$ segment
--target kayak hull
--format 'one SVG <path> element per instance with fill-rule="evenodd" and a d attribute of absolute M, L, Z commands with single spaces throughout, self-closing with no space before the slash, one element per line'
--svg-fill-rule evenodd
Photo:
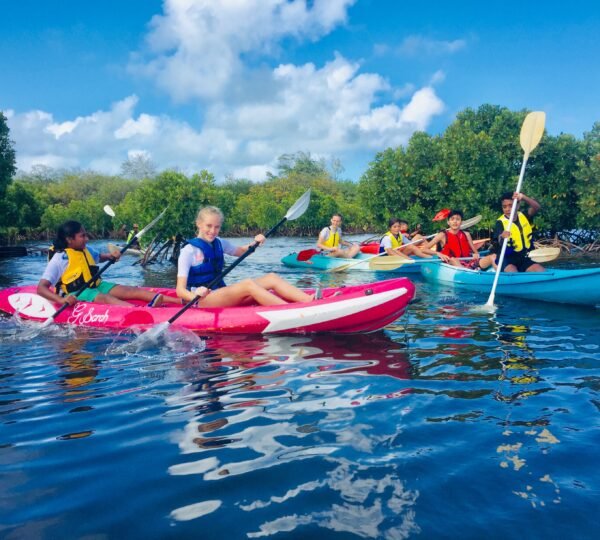
<path fill-rule="evenodd" d="M 415 264 L 402 265 L 388 269 L 382 267 L 375 269 L 369 267 L 369 260 L 378 260 L 370 258 L 374 255 L 360 253 L 353 259 L 331 257 L 326 255 L 318 254 L 312 255 L 308 260 L 302 260 L 298 257 L 299 253 L 292 253 L 280 259 L 284 265 L 297 268 L 311 269 L 321 271 L 332 271 L 339 267 L 353 263 L 354 265 L 346 270 L 351 271 L 371 271 L 392 272 L 404 274 L 419 274 L 419 267 L 421 260 L 415 259 Z M 355 262 L 363 259 L 365 263 L 355 264 Z M 431 259 L 422 259 L 428 261 Z"/>
<path fill-rule="evenodd" d="M 375 283 L 322 290 L 323 298 L 306 303 L 293 303 L 276 306 L 249 306 L 225 308 L 190 308 L 173 323 L 172 327 L 182 327 L 198 333 L 251 334 L 275 333 L 298 334 L 327 332 L 340 333 L 372 332 L 381 329 L 402 315 L 415 293 L 414 285 L 407 278 L 398 278 Z M 153 308 L 144 305 L 120 306 L 96 303 L 79 302 L 72 308 L 66 310 L 57 316 L 56 322 L 60 324 L 123 330 L 134 327 L 144 329 L 168 321 L 181 307 L 169 305 Z M 6 288 L 0 292 L 0 311 L 11 315 L 18 311 L 21 318 L 43 322 L 59 307 L 35 294 L 36 286 Z M 173 289 L 148 289 L 175 297 Z"/>
<path fill-rule="evenodd" d="M 600 304 L 600 268 L 589 268 L 585 269 L 548 269 L 544 272 L 500 273 L 496 294 L 540 301 L 593 306 Z M 487 294 L 491 293 L 494 277 L 494 271 L 484 272 L 457 267 L 443 263 L 436 265 L 429 265 L 422 267 L 421 271 L 423 276 L 426 280 L 448 284 Z"/>

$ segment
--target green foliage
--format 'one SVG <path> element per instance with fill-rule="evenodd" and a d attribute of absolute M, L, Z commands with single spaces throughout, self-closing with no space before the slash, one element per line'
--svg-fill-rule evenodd
<path fill-rule="evenodd" d="M 414 133 L 406 148 L 388 149 L 378 154 L 360 180 L 358 192 L 371 217 L 380 223 L 395 213 L 413 224 L 422 223 L 428 232 L 438 229 L 430 220 L 442 208 L 462 208 L 466 217 L 483 214 L 482 226 L 491 227 L 500 214 L 499 196 L 504 192 L 515 190 L 523 157 L 519 142 L 519 133 L 527 111 L 514 112 L 498 106 L 484 105 L 476 110 L 467 109 L 458 114 L 456 119 L 441 136 L 432 138 L 423 133 Z M 545 134 L 539 145 L 530 155 L 522 191 L 538 200 L 543 210 L 535 220 L 539 228 L 554 231 L 568 230 L 577 227 L 597 229 L 600 216 L 596 206 L 600 189 L 599 173 L 600 149 L 600 124 L 596 124 L 582 142 L 569 135 L 550 136 Z"/>
<path fill-rule="evenodd" d="M 576 224 L 579 228 L 586 230 L 600 230 L 600 208 L 598 204 L 600 200 L 600 122 L 596 122 L 590 132 L 584 134 L 583 149 L 583 155 L 578 163 L 578 168 L 575 174 L 576 180 L 575 191 L 579 200 Z"/>
<path fill-rule="evenodd" d="M 11 223 L 8 217 L 8 201 L 5 201 L 6 191 L 11 182 L 16 170 L 16 161 L 13 143 L 10 139 L 8 126 L 5 115 L 0 110 L 0 225 L 7 225 Z"/>
<path fill-rule="evenodd" d="M 166 215 L 147 236 L 182 234 L 187 237 L 195 235 L 195 217 L 200 206 L 213 205 L 221 208 L 226 217 L 223 228 L 225 235 L 251 235 L 268 230 L 283 217 L 289 208 L 308 188 L 312 189 L 311 205 L 302 217 L 286 224 L 279 232 L 285 235 L 316 235 L 335 212 L 344 215 L 344 231 L 383 232 L 391 215 L 404 218 L 413 226 L 421 222 L 426 233 L 437 231 L 441 225 L 430 221 L 441 208 L 460 208 L 467 217 L 483 214 L 482 227 L 491 227 L 500 214 L 499 195 L 516 187 L 523 157 L 518 134 L 527 111 L 511 111 L 500 106 L 484 105 L 476 109 L 464 109 L 444 133 L 436 136 L 416 131 L 405 147 L 385 149 L 376 155 L 358 184 L 338 178 L 344 170 L 338 159 L 329 164 L 306 153 L 284 154 L 279 158 L 277 175 L 269 174 L 264 182 L 254 183 L 246 179 L 229 178 L 219 185 L 206 169 L 190 177 L 174 169 L 157 174 L 132 174 L 148 164 L 141 158 L 126 175 L 142 179 L 103 175 L 92 171 L 54 170 L 40 165 L 10 183 L 14 174 L 14 156 L 5 119 L 0 113 L 0 212 L 0 233 L 14 235 L 32 235 L 46 231 L 52 234 L 59 224 L 69 219 L 80 220 L 93 235 L 108 235 L 124 226 L 128 229 L 136 222 L 142 227 L 167 207 Z M 541 202 L 542 210 L 535 222 L 541 230 L 558 231 L 576 228 L 600 230 L 600 122 L 581 141 L 569 135 L 545 136 L 529 158 L 522 191 Z M 107 203 L 114 208 L 116 216 L 113 220 L 101 210 Z"/>

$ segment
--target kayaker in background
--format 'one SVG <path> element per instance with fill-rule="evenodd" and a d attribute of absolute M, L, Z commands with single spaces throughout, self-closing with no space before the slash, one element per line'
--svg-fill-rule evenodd
<path fill-rule="evenodd" d="M 436 255 L 446 263 L 449 259 L 447 255 L 433 251 L 427 246 L 420 248 L 415 244 L 409 245 L 405 245 L 401 231 L 403 220 L 393 217 L 388 221 L 389 230 L 382 238 L 380 242 L 379 253 L 385 252 L 391 256 L 398 256 L 408 258 L 408 254 L 423 258 L 430 258 Z"/>
<path fill-rule="evenodd" d="M 360 246 L 357 244 L 353 244 L 342 239 L 342 231 L 341 226 L 343 218 L 340 214 L 335 214 L 331 217 L 330 226 L 323 228 L 320 233 L 317 242 L 317 248 L 323 251 L 329 256 L 341 258 L 353 258 L 360 252 Z M 344 245 L 349 249 L 342 249 Z"/>
<path fill-rule="evenodd" d="M 258 278 L 246 279 L 227 287 L 222 280 L 210 291 L 205 287 L 220 274 L 224 266 L 224 254 L 239 257 L 248 250 L 249 246 L 236 246 L 227 240 L 218 237 L 224 218 L 220 209 L 209 205 L 199 210 L 196 220 L 198 231 L 197 237 L 189 240 L 187 245 L 182 248 L 178 260 L 177 283 L 176 290 L 178 297 L 188 302 L 197 296 L 201 298 L 198 303 L 198 307 L 230 307 L 257 303 L 261 305 L 277 305 L 292 302 L 310 302 L 312 297 L 275 274 L 271 273 Z M 260 233 L 253 239 L 262 245 L 266 238 Z"/>
<path fill-rule="evenodd" d="M 543 266 L 531 260 L 528 255 L 533 247 L 532 236 L 533 232 L 530 220 L 542 207 L 536 200 L 521 193 L 505 192 L 500 199 L 503 215 L 499 217 L 496 223 L 493 235 L 495 246 L 494 250 L 499 254 L 502 246 L 502 239 L 509 239 L 501 270 L 507 272 L 537 272 L 546 271 Z M 517 199 L 516 215 L 509 232 L 508 226 L 513 200 Z M 527 216 L 519 210 L 521 200 L 528 204 Z"/>
<path fill-rule="evenodd" d="M 91 247 L 87 247 L 88 235 L 82 224 L 76 221 L 67 221 L 58 228 L 56 237 L 49 252 L 49 261 L 37 286 L 37 294 L 51 301 L 62 304 L 66 303 L 73 305 L 78 301 L 93 302 L 128 306 L 132 305 L 126 300 L 141 300 L 148 303 L 152 307 L 157 307 L 165 303 L 172 303 L 181 304 L 180 300 L 136 287 L 121 285 L 98 279 L 89 287 L 76 296 L 74 294 L 84 284 L 91 280 L 98 269 L 97 264 L 103 261 L 120 259 L 120 252 L 110 253 L 101 253 Z M 55 287 L 55 291 L 50 287 Z"/>
<path fill-rule="evenodd" d="M 403 244 L 406 244 L 414 242 L 421 241 L 425 240 L 425 238 L 421 233 L 421 227 L 420 223 L 412 233 L 409 233 L 409 223 L 406 221 L 401 219 L 399 220 L 400 226 L 400 232 L 402 235 L 403 240 Z"/>
<path fill-rule="evenodd" d="M 129 243 L 139 231 L 139 227 L 138 224 L 133 224 L 132 230 L 128 234 L 126 242 Z M 136 238 L 132 244 L 131 246 L 132 248 L 141 250 L 142 249 L 138 239 Z"/>
<path fill-rule="evenodd" d="M 463 213 L 459 210 L 454 209 L 450 211 L 447 219 L 448 229 L 437 233 L 434 237 L 427 245 L 428 249 L 436 245 L 442 246 L 439 251 L 449 257 L 448 263 L 454 266 L 462 266 L 473 269 L 480 268 L 485 270 L 491 266 L 496 267 L 494 254 L 481 258 L 469 232 L 460 230 L 463 219 Z M 472 260 L 460 260 L 469 258 Z"/>

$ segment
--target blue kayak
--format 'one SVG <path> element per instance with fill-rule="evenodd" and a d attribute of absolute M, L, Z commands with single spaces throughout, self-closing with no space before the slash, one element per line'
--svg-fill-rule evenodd
<path fill-rule="evenodd" d="M 298 253 L 294 252 L 282 258 L 281 261 L 286 266 L 324 271 L 330 271 L 345 265 L 353 264 L 348 271 L 378 271 L 402 273 L 402 274 L 419 273 L 419 269 L 421 261 L 431 261 L 434 259 L 415 259 L 415 263 L 411 264 L 394 264 L 395 257 L 384 256 L 375 258 L 370 254 L 358 253 L 353 259 L 332 257 L 318 253 L 314 250 L 303 250 Z M 357 261 L 365 261 L 355 265 Z M 439 258 L 434 260 L 439 262 Z"/>
<path fill-rule="evenodd" d="M 500 273 L 496 294 L 542 301 L 595 306 L 600 304 L 600 267 L 577 269 L 548 269 L 544 272 Z M 472 270 L 443 263 L 442 264 L 421 266 L 421 273 L 426 280 L 448 284 L 488 294 L 490 294 L 494 278 L 494 271 L 488 271 Z"/>

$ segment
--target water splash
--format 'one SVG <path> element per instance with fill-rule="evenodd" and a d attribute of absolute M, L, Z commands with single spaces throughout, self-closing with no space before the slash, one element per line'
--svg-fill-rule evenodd
<path fill-rule="evenodd" d="M 132 341 L 130 331 L 123 333 L 107 348 L 106 355 L 123 355 L 128 356 L 132 355 L 150 358 L 164 355 L 167 351 L 171 357 L 182 358 L 202 352 L 206 349 L 206 341 L 190 330 L 179 328 L 173 330 L 167 322 L 156 325 L 147 331 L 135 330 L 136 336 Z"/>
<path fill-rule="evenodd" d="M 32 341 L 39 338 L 56 337 L 67 338 L 71 339 L 74 335 L 74 331 L 71 327 L 62 325 L 52 324 L 45 326 L 39 322 L 21 318 L 16 311 L 11 318 L 7 319 L 7 324 L 0 327 L 0 337 L 5 341 L 19 343 Z"/>

